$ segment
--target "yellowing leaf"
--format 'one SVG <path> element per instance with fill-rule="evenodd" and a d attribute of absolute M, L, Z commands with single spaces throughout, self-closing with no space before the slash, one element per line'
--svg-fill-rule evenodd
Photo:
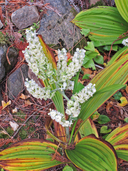
<path fill-rule="evenodd" d="M 2 100 L 1 104 L 2 102 L 2 105 L 3 108 L 2 109 L 6 108 L 7 106 L 11 104 L 11 100 L 9 100 L 6 104 L 6 102 Z"/>
<path fill-rule="evenodd" d="M 104 141 L 102 141 L 94 136 L 90 135 L 91 136 L 87 136 L 79 141 L 76 145 L 74 149 L 67 149 L 65 150 L 67 157 L 71 160 L 74 165 L 78 167 L 82 170 L 91 171 L 117 171 L 117 161 L 114 148 L 108 142 Z"/>
<path fill-rule="evenodd" d="M 13 171 L 18 171 L 20 170 L 25 171 L 29 170 L 30 171 L 40 171 L 65 163 L 60 161 L 59 161 L 56 159 L 52 160 L 52 158 L 56 151 L 56 155 L 61 155 L 55 150 L 59 147 L 58 146 L 50 142 L 42 140 L 38 140 L 32 139 L 33 140 L 27 139 L 29 140 L 24 140 L 24 141 L 13 144 L 11 147 L 0 152 L 0 167 L 1 167 L 6 170 Z"/>
<path fill-rule="evenodd" d="M 127 105 L 128 103 L 127 99 L 125 97 L 121 97 L 120 99 L 121 103 L 118 103 L 118 106 L 122 106 L 122 107 Z"/>

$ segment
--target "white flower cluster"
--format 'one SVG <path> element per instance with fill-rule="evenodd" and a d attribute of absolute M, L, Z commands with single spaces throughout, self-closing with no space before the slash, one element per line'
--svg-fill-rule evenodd
<path fill-rule="evenodd" d="M 47 114 L 50 115 L 51 119 L 55 120 L 57 122 L 63 126 L 64 127 L 71 127 L 72 121 L 65 120 L 64 115 L 61 113 L 55 110 L 52 110 Z"/>
<path fill-rule="evenodd" d="M 57 71 L 57 80 L 59 80 L 61 84 L 62 82 L 62 87 L 66 87 L 64 88 L 67 89 L 73 90 L 74 86 L 74 82 L 72 81 L 73 82 L 69 81 L 71 82 L 67 81 L 70 80 L 80 69 L 83 63 L 84 58 L 85 56 L 85 52 L 87 52 L 83 49 L 79 50 L 81 49 L 77 48 L 75 53 L 73 57 L 71 62 L 70 62 L 68 66 L 67 63 L 67 54 L 66 56 L 67 52 L 66 49 L 63 48 L 60 52 L 60 50 L 58 50 L 58 54 Z"/>
<path fill-rule="evenodd" d="M 77 93 L 70 98 L 72 99 L 67 102 L 67 106 L 66 113 L 70 116 L 69 119 L 70 120 L 65 120 L 64 115 L 61 113 L 55 110 L 51 110 L 48 114 L 49 116 L 50 114 L 51 118 L 60 124 L 64 127 L 70 127 L 72 125 L 74 118 L 78 117 L 79 114 L 81 109 L 81 103 L 85 102 L 86 101 L 91 97 L 93 96 L 93 95 L 96 91 L 95 84 L 90 83 L 82 89 L 79 93 Z"/>
<path fill-rule="evenodd" d="M 93 96 L 93 95 L 96 91 L 95 84 L 90 83 L 82 89 L 79 93 L 77 93 L 70 98 L 72 99 L 67 102 L 67 106 L 66 113 L 72 117 L 78 117 L 79 114 L 81 109 L 81 105 L 80 104 L 85 102 L 86 101 L 91 97 Z"/>
<path fill-rule="evenodd" d="M 26 30 L 26 37 L 27 41 L 29 44 L 23 53 L 30 68 L 37 76 L 43 80 L 43 81 L 47 79 L 49 83 L 50 84 L 51 84 L 55 83 L 56 87 L 53 91 L 50 86 L 42 88 L 37 84 L 36 84 L 34 80 L 26 81 L 24 85 L 28 88 L 27 89 L 34 97 L 47 100 L 48 98 L 52 98 L 55 94 L 55 91 L 59 90 L 63 91 L 68 89 L 69 90 L 73 90 L 74 86 L 74 81 L 69 80 L 80 70 L 80 69 L 83 63 L 83 62 L 85 55 L 85 50 L 83 49 L 78 49 L 77 47 L 76 52 L 75 52 L 71 62 L 67 65 L 67 53 L 66 49 L 58 50 L 58 55 L 57 70 L 55 70 L 44 53 L 40 42 L 38 37 L 36 35 L 36 31 L 33 31 L 33 28 L 31 28 Z M 70 127 L 72 123 L 73 120 L 79 115 L 81 108 L 81 103 L 85 102 L 87 100 L 96 92 L 95 85 L 89 83 L 86 87 L 79 92 L 72 96 L 71 100 L 68 100 L 67 105 L 66 113 L 69 115 L 69 119 L 65 121 L 65 116 L 61 113 L 55 110 L 50 110 L 49 114 L 53 120 L 54 120 L 60 124 L 64 127 Z"/>
<path fill-rule="evenodd" d="M 127 39 L 123 39 L 122 43 L 124 46 L 128 46 L 128 37 Z"/>
<path fill-rule="evenodd" d="M 33 28 L 31 28 L 26 30 L 26 39 L 29 44 L 25 50 L 26 51 L 23 51 L 25 58 L 28 64 L 30 69 L 40 78 L 44 81 L 47 77 L 48 79 L 49 77 L 50 81 L 53 81 L 53 78 L 52 77 L 54 74 L 53 68 L 51 62 L 50 64 L 44 53 L 41 45 L 39 41 L 39 39 L 36 35 L 36 31 L 33 31 Z"/>
<path fill-rule="evenodd" d="M 77 49 L 72 59 L 72 61 L 67 67 L 67 53 L 66 49 L 58 50 L 58 55 L 57 70 L 55 71 L 52 66 L 52 65 L 48 60 L 44 53 L 40 42 L 38 37 L 36 35 L 36 31 L 34 31 L 32 27 L 31 28 L 26 30 L 26 39 L 29 44 L 25 50 L 26 51 L 23 51 L 25 58 L 31 70 L 40 78 L 44 81 L 46 79 L 48 79 L 50 84 L 56 83 L 56 90 L 62 90 L 60 91 L 69 90 L 73 90 L 74 86 L 74 81 L 70 81 L 70 80 L 79 70 L 80 69 L 83 62 L 83 60 L 85 56 L 85 50 L 81 49 L 82 50 Z M 37 95 L 40 92 L 35 91 L 36 97 L 41 97 L 41 95 Z M 37 87 L 33 87 L 34 90 L 37 90 Z M 54 76 L 58 77 L 57 78 L 57 80 L 54 79 Z M 28 91 L 32 89 L 28 88 L 27 87 Z M 50 85 L 49 87 L 49 92 L 50 90 Z M 52 96 L 48 96 L 48 98 L 50 97 Z M 41 90 L 41 89 L 42 88 L 38 89 Z M 30 85 L 31 81 L 29 84 Z M 42 94 L 42 92 L 40 93 L 41 94 Z"/>
<path fill-rule="evenodd" d="M 51 92 L 50 88 L 46 87 L 40 88 L 42 87 L 38 86 L 37 82 L 36 84 L 35 82 L 32 78 L 30 81 L 26 80 L 25 85 L 30 94 L 31 94 L 36 98 L 44 99 L 47 100 L 48 98 L 52 98 L 53 97 L 55 92 Z"/>

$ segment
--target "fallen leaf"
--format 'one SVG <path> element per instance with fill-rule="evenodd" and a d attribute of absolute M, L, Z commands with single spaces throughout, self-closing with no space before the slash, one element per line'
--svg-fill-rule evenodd
<path fill-rule="evenodd" d="M 91 75 L 92 74 L 92 70 L 84 68 L 83 66 L 82 69 L 83 73 L 84 71 L 84 76 L 86 74 L 90 74 Z"/>
<path fill-rule="evenodd" d="M 113 102 L 111 101 L 109 102 L 108 103 L 106 107 L 106 112 L 109 113 L 110 113 L 110 109 L 113 105 Z"/>
<path fill-rule="evenodd" d="M 18 109 L 17 111 L 17 108 L 13 108 L 15 109 L 12 109 L 12 113 L 17 113 Z"/>
<path fill-rule="evenodd" d="M 31 96 L 27 95 L 24 95 L 23 92 L 20 96 L 21 99 L 25 100 L 29 98 Z"/>
<path fill-rule="evenodd" d="M 128 103 L 127 99 L 125 98 L 127 97 L 121 97 L 120 99 L 121 103 L 116 104 L 119 106 L 123 106 L 122 107 L 127 105 Z"/>
<path fill-rule="evenodd" d="M 14 122 L 10 121 L 9 123 L 13 130 L 14 131 L 16 131 L 19 126 L 16 122 Z"/>
<path fill-rule="evenodd" d="M 2 104 L 2 110 L 7 107 L 7 106 L 11 104 L 11 100 L 9 100 L 6 104 L 6 102 L 2 100 L 1 102 Z"/>
<path fill-rule="evenodd" d="M 25 100 L 25 106 L 32 105 L 33 103 L 32 104 L 29 100 Z"/>

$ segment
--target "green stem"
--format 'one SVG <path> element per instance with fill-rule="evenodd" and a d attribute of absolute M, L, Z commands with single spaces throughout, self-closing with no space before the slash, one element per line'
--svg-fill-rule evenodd
<path fill-rule="evenodd" d="M 71 100 L 65 95 L 64 91 L 59 91 L 67 101 Z"/>
<path fill-rule="evenodd" d="M 69 146 L 72 140 L 73 134 L 74 133 L 75 127 L 77 123 L 77 121 L 75 121 L 75 122 L 72 129 L 70 138 L 69 142 Z"/>
<path fill-rule="evenodd" d="M 69 140 L 69 127 L 67 127 L 65 128 L 66 132 L 67 140 Z"/>

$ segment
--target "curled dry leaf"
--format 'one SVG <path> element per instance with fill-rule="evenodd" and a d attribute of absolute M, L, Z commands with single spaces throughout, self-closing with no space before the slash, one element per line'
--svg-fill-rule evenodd
<path fill-rule="evenodd" d="M 25 100 L 29 98 L 30 96 L 29 95 L 25 95 L 22 93 L 20 97 L 21 99 Z"/>
<path fill-rule="evenodd" d="M 11 104 L 11 100 L 9 100 L 6 104 L 6 102 L 2 100 L 1 102 L 2 104 L 2 109 L 6 108 L 7 106 Z"/>
<path fill-rule="evenodd" d="M 17 113 L 18 111 L 16 107 L 13 109 L 12 108 L 12 113 Z"/>
<path fill-rule="evenodd" d="M 29 100 L 25 100 L 25 106 L 32 105 L 33 103 L 32 104 Z"/>
<path fill-rule="evenodd" d="M 116 105 L 124 107 L 125 106 L 128 104 L 128 102 L 126 98 L 127 97 L 121 97 L 120 99 L 121 103 L 119 103 Z"/>
<path fill-rule="evenodd" d="M 9 123 L 13 130 L 14 131 L 16 131 L 19 126 L 16 122 L 12 121 L 14 122 L 10 121 Z"/>

